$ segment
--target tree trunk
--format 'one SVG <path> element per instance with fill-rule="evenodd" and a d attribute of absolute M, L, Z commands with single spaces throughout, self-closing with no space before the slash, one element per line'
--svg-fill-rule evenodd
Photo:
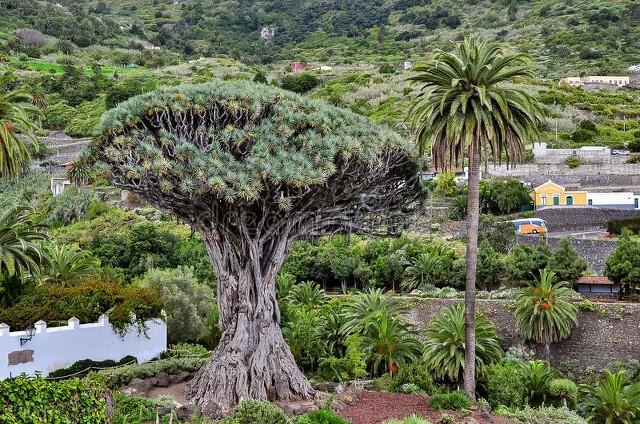
<path fill-rule="evenodd" d="M 280 314 L 275 295 L 275 277 L 284 259 L 288 244 L 286 238 L 277 242 L 274 249 L 261 249 L 261 241 L 248 242 L 246 238 L 237 244 L 219 240 L 219 233 L 203 232 L 205 245 L 218 273 L 218 305 L 220 313 L 219 323 L 222 334 L 220 342 L 212 357 L 196 374 L 187 387 L 187 395 L 201 407 L 203 413 L 212 417 L 219 417 L 229 413 L 236 404 L 245 399 L 265 400 L 311 398 L 314 392 L 303 373 L 298 368 L 290 349 L 284 339 L 279 325 Z"/>
<path fill-rule="evenodd" d="M 550 343 L 545 343 L 544 346 L 544 351 L 545 359 L 547 363 L 550 363 Z"/>
<path fill-rule="evenodd" d="M 475 390 L 476 386 L 475 373 L 475 314 L 476 276 L 478 245 L 479 205 L 480 144 L 476 138 L 471 149 L 469 165 L 467 214 L 467 234 L 468 238 L 466 256 L 465 316 L 465 355 L 464 378 L 464 389 L 468 396 L 475 402 Z"/>

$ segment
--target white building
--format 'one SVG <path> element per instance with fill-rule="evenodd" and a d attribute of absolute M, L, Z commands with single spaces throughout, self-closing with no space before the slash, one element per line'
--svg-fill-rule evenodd
<path fill-rule="evenodd" d="M 605 163 L 613 161 L 617 158 L 612 157 L 612 152 L 609 147 L 601 146 L 585 146 L 575 149 L 550 149 L 547 147 L 547 143 L 535 143 L 532 150 L 537 163 L 561 163 L 570 157 L 575 156 L 586 162 Z"/>
<path fill-rule="evenodd" d="M 560 80 L 560 84 L 565 84 L 576 87 L 579 87 L 591 85 L 601 85 L 599 84 L 609 85 L 615 87 L 622 87 L 628 85 L 630 81 L 629 76 L 586 76 L 582 77 L 566 77 Z"/>
<path fill-rule="evenodd" d="M 52 177 L 51 179 L 50 186 L 53 196 L 57 196 L 63 194 L 67 186 L 71 185 L 70 180 L 65 177 Z"/>
<path fill-rule="evenodd" d="M 412 62 L 408 60 L 403 63 L 403 68 L 406 70 L 410 70 L 412 66 Z"/>
<path fill-rule="evenodd" d="M 623 209 L 640 209 L 640 195 L 636 195 L 631 192 L 608 192 L 604 193 L 588 192 L 587 200 L 589 206 L 604 208 Z"/>

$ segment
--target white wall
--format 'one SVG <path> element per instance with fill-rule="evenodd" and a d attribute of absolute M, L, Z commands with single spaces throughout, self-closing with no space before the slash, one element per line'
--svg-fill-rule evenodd
<path fill-rule="evenodd" d="M 166 324 L 162 319 L 146 321 L 146 336 L 133 325 L 123 338 L 114 331 L 107 317 L 104 315 L 95 323 L 80 324 L 76 318 L 69 319 L 67 326 L 61 327 L 47 328 L 46 323 L 40 321 L 35 324 L 36 332 L 32 339 L 20 347 L 20 338 L 26 336 L 24 331 L 10 332 L 9 327 L 0 324 L 0 380 L 24 373 L 33 375 L 37 370 L 44 376 L 57 369 L 68 367 L 78 360 L 87 359 L 98 361 L 113 359 L 117 361 L 128 355 L 135 356 L 140 363 L 156 357 L 167 348 L 167 333 Z M 33 350 L 33 362 L 9 366 L 8 353 L 23 350 Z"/>
<path fill-rule="evenodd" d="M 612 192 L 604 193 L 588 192 L 588 200 L 591 201 L 592 206 L 611 206 L 624 207 L 630 209 L 634 209 L 634 193 L 628 192 Z"/>

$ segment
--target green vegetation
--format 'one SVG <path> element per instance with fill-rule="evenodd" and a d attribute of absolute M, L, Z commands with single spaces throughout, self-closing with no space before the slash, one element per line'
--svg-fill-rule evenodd
<path fill-rule="evenodd" d="M 615 250 L 607 260 L 605 268 L 605 275 L 613 281 L 620 284 L 624 292 L 629 293 L 636 290 L 640 285 L 640 243 L 634 238 L 629 230 L 623 230 L 622 236 L 619 240 Z"/>
<path fill-rule="evenodd" d="M 449 393 L 440 393 L 432 395 L 429 401 L 429 406 L 435 409 L 446 409 L 455 410 L 468 409 L 472 404 L 470 398 L 463 392 L 458 391 L 454 391 Z"/>

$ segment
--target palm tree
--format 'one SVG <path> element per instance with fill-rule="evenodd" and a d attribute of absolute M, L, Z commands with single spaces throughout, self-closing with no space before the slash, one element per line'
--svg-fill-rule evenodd
<path fill-rule="evenodd" d="M 435 285 L 435 272 L 441 265 L 442 261 L 440 256 L 434 252 L 426 252 L 411 261 L 409 266 L 404 270 L 407 277 L 402 283 L 403 288 L 407 290 L 411 290 L 431 285 Z"/>
<path fill-rule="evenodd" d="M 425 335 L 426 341 L 423 356 L 427 368 L 436 379 L 448 379 L 460 383 L 467 375 L 465 371 L 466 346 L 465 339 L 465 311 L 462 303 L 442 310 L 429 322 Z M 486 316 L 480 313 L 475 314 L 475 336 L 477 352 L 474 369 L 480 374 L 485 373 L 485 367 L 500 360 L 503 353 L 495 326 Z"/>
<path fill-rule="evenodd" d="M 383 314 L 390 316 L 398 316 L 406 311 L 406 307 L 397 300 L 392 297 L 387 295 L 380 289 L 371 289 L 367 292 L 356 295 L 353 300 L 345 305 L 343 311 L 345 318 L 344 332 L 348 334 L 353 334 L 362 332 L 367 322 Z"/>
<path fill-rule="evenodd" d="M 587 396 L 583 404 L 585 408 L 587 418 L 589 422 L 609 424 L 628 424 L 637 423 L 640 416 L 640 383 L 629 384 L 629 383 L 623 370 L 613 374 L 609 370 L 605 370 L 605 374 L 596 387 L 587 389 Z"/>
<path fill-rule="evenodd" d="M 470 38 L 457 45 L 455 53 L 437 52 L 427 64 L 415 67 L 419 74 L 409 80 L 421 86 L 420 93 L 415 99 L 410 110 L 410 120 L 415 130 L 420 153 L 430 146 L 436 168 L 446 170 L 464 162 L 465 153 L 468 158 L 469 176 L 468 180 L 467 221 L 466 293 L 465 297 L 466 313 L 465 392 L 475 400 L 475 285 L 478 244 L 479 194 L 480 165 L 483 154 L 489 151 L 494 161 L 505 160 L 507 164 L 517 163 L 521 158 L 525 141 L 534 140 L 543 121 L 543 110 L 539 102 L 523 90 L 504 85 L 520 78 L 533 77 L 533 72 L 525 55 L 509 53 L 503 46 Z"/>
<path fill-rule="evenodd" d="M 32 97 L 27 91 L 19 89 L 5 91 L 3 90 L 13 82 L 13 74 L 6 73 L 0 77 L 0 179 L 15 179 L 29 166 L 31 158 L 29 150 L 25 142 L 18 137 L 18 133 L 31 140 L 34 146 L 39 146 L 32 132 L 38 127 L 32 120 L 32 116 L 40 116 L 40 110 L 32 104 Z"/>
<path fill-rule="evenodd" d="M 539 280 L 522 289 L 516 301 L 515 318 L 519 330 L 527 340 L 532 340 L 545 345 L 545 359 L 549 362 L 550 352 L 550 344 L 564 339 L 571 335 L 572 328 L 578 324 L 578 307 L 570 300 L 577 295 L 569 286 L 567 282 L 554 282 L 556 273 L 546 270 L 541 270 Z"/>
<path fill-rule="evenodd" d="M 322 288 L 319 287 L 316 283 L 309 281 L 292 286 L 286 299 L 292 303 L 312 307 L 319 307 L 327 302 L 327 296 Z"/>
<path fill-rule="evenodd" d="M 552 372 L 551 368 L 547 362 L 539 360 L 535 360 L 524 363 L 523 365 L 523 375 L 527 392 L 525 401 L 528 405 L 534 404 L 538 405 L 545 401 L 549 383 L 552 378 Z"/>
<path fill-rule="evenodd" d="M 91 181 L 91 177 L 92 165 L 88 155 L 82 155 L 72 162 L 71 166 L 67 172 L 67 178 L 69 178 L 71 182 L 79 186 L 86 185 Z"/>
<path fill-rule="evenodd" d="M 363 329 L 360 341 L 361 346 L 367 357 L 374 375 L 380 371 L 394 375 L 397 371 L 400 365 L 419 357 L 421 346 L 412 327 L 403 320 L 398 317 L 384 313 L 379 313 L 376 317 L 367 321 Z"/>
<path fill-rule="evenodd" d="M 40 269 L 37 278 L 41 283 L 53 284 L 62 287 L 75 285 L 97 274 L 101 262 L 96 258 L 92 256 L 90 252 L 82 250 L 75 246 L 69 245 L 47 245 L 44 249 L 46 260 L 46 265 Z"/>
<path fill-rule="evenodd" d="M 32 210 L 27 207 L 15 206 L 4 208 L 0 214 L 0 277 L 5 276 L 9 277 L 20 276 L 36 271 L 43 262 L 43 254 L 40 243 L 47 240 L 47 235 L 44 231 L 45 227 L 34 223 Z"/>

